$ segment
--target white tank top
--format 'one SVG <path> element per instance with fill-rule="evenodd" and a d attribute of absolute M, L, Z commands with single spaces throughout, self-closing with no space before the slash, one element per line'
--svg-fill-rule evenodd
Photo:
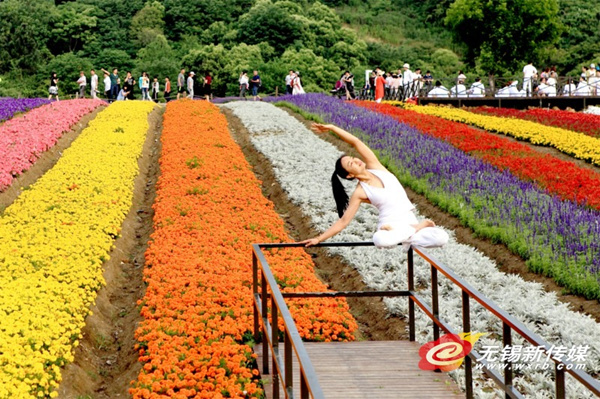
<path fill-rule="evenodd" d="M 369 200 L 379 211 L 379 217 L 378 228 L 386 224 L 399 223 L 404 223 L 407 219 L 407 214 L 415 209 L 414 205 L 410 202 L 404 189 L 396 177 L 391 172 L 380 170 L 368 169 L 368 171 L 374 174 L 380 179 L 384 186 L 383 188 L 375 187 L 363 182 L 360 182 Z"/>

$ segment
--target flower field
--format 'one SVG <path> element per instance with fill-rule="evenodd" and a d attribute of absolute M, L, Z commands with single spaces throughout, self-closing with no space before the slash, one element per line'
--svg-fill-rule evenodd
<path fill-rule="evenodd" d="M 61 379 L 61 367 L 73 360 L 72 350 L 76 346 L 90 306 L 94 301 L 96 291 L 103 285 L 102 262 L 107 259 L 114 240 L 119 234 L 120 226 L 132 203 L 134 178 L 138 175 L 138 161 L 148 128 L 147 117 L 154 107 L 153 103 L 131 102 L 119 102 L 113 104 L 99 114 L 64 153 L 55 166 L 19 196 L 15 202 L 5 210 L 0 218 L 0 348 L 0 398 L 53 397 L 57 396 L 56 388 Z M 61 107 L 67 104 L 82 113 L 98 106 L 95 102 L 72 103 L 65 101 L 51 105 Z M 58 125 L 64 122 L 55 116 L 65 113 L 65 108 L 49 120 Z M 28 114 L 22 119 L 31 119 Z"/>
<path fill-rule="evenodd" d="M 253 315 L 251 288 L 250 243 L 290 241 L 272 203 L 263 197 L 260 186 L 242 152 L 230 135 L 225 118 L 213 104 L 196 101 L 177 101 L 168 104 L 163 123 L 161 169 L 155 204 L 154 232 L 146 255 L 145 279 L 148 285 L 141 310 L 144 319 L 137 331 L 142 369 L 130 392 L 134 398 L 183 398 L 262 397 L 263 393 L 252 367 L 254 360 L 250 344 Z M 344 300 L 299 300 L 288 303 L 303 339 L 322 341 L 352 340 L 357 326 Z M 275 275 L 284 291 L 326 290 L 326 286 L 315 277 L 311 258 L 301 249 L 273 251 L 268 258 Z"/>
<path fill-rule="evenodd" d="M 446 141 L 461 150 L 503 170 L 507 170 L 525 181 L 533 181 L 550 192 L 566 199 L 600 209 L 600 172 L 578 166 L 573 162 L 565 161 L 551 155 L 536 150 L 526 145 L 498 135 L 467 126 L 461 123 L 450 121 L 434 116 L 420 114 L 411 110 L 407 110 L 387 104 L 377 104 L 372 102 L 362 101 L 354 103 L 361 106 L 392 117 L 401 122 L 417 128 L 421 132 Z"/>
<path fill-rule="evenodd" d="M 429 106 L 420 106 L 396 102 L 387 102 L 394 105 L 398 105 L 422 114 L 437 116 L 446 119 L 479 127 L 488 131 L 501 133 L 521 140 L 525 140 L 537 145 L 543 145 L 553 147 L 565 153 L 592 163 L 600 166 L 600 138 L 592 137 L 586 134 L 572 131 L 561 128 L 547 126 L 526 120 L 517 120 L 513 118 L 509 118 L 476 114 L 465 110 L 445 107 Z"/>
<path fill-rule="evenodd" d="M 30 109 L 38 107 L 42 105 L 50 103 L 50 100 L 45 99 L 41 98 L 23 98 L 19 99 L 9 98 L 0 98 L 0 123 L 11 118 L 16 114 L 30 110 Z"/>
<path fill-rule="evenodd" d="M 226 104 L 250 131 L 252 143 L 271 163 L 277 178 L 291 200 L 302 209 L 319 231 L 324 231 L 338 218 L 331 194 L 330 178 L 334 163 L 341 152 L 330 144 L 317 137 L 289 114 L 265 103 L 253 104 L 239 102 Z M 452 238 L 443 249 L 433 252 L 434 256 L 507 311 L 551 343 L 557 345 L 590 345 L 590 356 L 586 363 L 586 370 L 591 373 L 600 373 L 600 326 L 592 319 L 570 310 L 567 305 L 559 302 L 554 294 L 545 293 L 540 284 L 522 281 L 518 276 L 498 272 L 496 264 L 473 248 L 459 243 Z M 320 95 L 307 95 L 283 98 L 305 110 L 319 115 L 328 122 L 332 122 L 356 132 L 363 132 L 363 138 L 370 137 L 365 133 L 378 134 L 382 144 L 399 145 L 391 136 L 403 135 L 402 148 L 408 155 L 417 150 L 417 156 L 396 169 L 405 182 L 410 182 L 408 174 L 437 160 L 431 147 L 419 150 L 411 141 L 436 141 L 388 117 Z M 348 264 L 354 266 L 369 287 L 377 290 L 404 289 L 407 285 L 405 256 L 398 250 L 385 251 L 372 248 L 341 248 L 327 248 L 332 253 L 342 256 Z M 373 207 L 362 206 L 354 221 L 332 241 L 359 241 L 370 240 L 377 222 L 377 212 Z M 543 398 L 553 394 L 552 373 L 542 371 L 516 377 L 515 384 L 528 398 Z M 458 330 L 462 324 L 460 314 L 461 296 L 447 280 L 440 279 L 440 316 Z M 477 345 L 497 345 L 502 328 L 495 318 L 477 306 L 473 306 L 471 318 L 473 331 L 492 333 L 480 339 Z M 417 311 L 417 340 L 423 344 L 431 339 L 431 324 L 427 316 Z M 406 299 L 397 298 L 385 300 L 390 312 L 404 317 L 409 313 Z M 415 277 L 418 285 L 429 287 L 429 266 L 419 259 L 416 263 Z M 476 398 L 494 398 L 501 395 L 479 376 L 480 385 L 476 387 Z M 568 380 L 568 398 L 591 398 L 587 391 Z M 459 151 L 440 141 L 438 149 L 450 160 Z M 452 372 L 459 384 L 463 383 L 463 370 Z M 464 154 L 455 164 L 463 163 L 467 158 Z M 427 184 L 414 179 L 423 189 Z M 454 172 L 460 172 L 457 165 L 451 165 Z M 525 344 L 514 338 L 513 345 Z M 421 294 L 427 297 L 429 292 L 426 287 Z"/>
<path fill-rule="evenodd" d="M 580 113 L 558 110 L 553 110 L 537 108 L 533 108 L 526 110 L 519 110 L 507 108 L 483 107 L 473 107 L 466 110 L 477 114 L 494 116 L 506 118 L 513 118 L 527 120 L 539 123 L 548 126 L 557 127 L 586 134 L 593 137 L 600 137 L 600 116 L 592 114 Z"/>
<path fill-rule="evenodd" d="M 14 177 L 29 169 L 34 162 L 39 158 L 40 154 L 52 147 L 65 132 L 69 130 L 87 114 L 106 103 L 100 100 L 85 100 L 81 99 L 56 102 L 41 106 L 30 111 L 21 117 L 9 120 L 0 126 L 0 180 L 0 191 L 5 190 L 12 182 Z"/>

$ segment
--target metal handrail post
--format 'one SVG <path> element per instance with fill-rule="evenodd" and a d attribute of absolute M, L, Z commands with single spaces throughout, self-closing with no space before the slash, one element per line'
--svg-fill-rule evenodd
<path fill-rule="evenodd" d="M 439 312 L 438 289 L 438 281 L 437 268 L 431 263 L 431 279 L 432 305 L 432 309 L 433 317 L 437 320 L 439 320 Z M 440 329 L 437 323 L 434 323 L 433 328 L 433 340 L 435 341 L 439 339 Z"/>
<path fill-rule="evenodd" d="M 415 313 L 415 306 L 414 299 L 409 295 L 409 339 L 412 343 L 416 340 Z M 411 293 L 414 292 L 414 252 L 411 246 L 408 251 L 408 289 Z"/>
<path fill-rule="evenodd" d="M 465 368 L 465 381 L 466 399 L 472 399 L 474 395 L 473 390 L 472 363 L 472 359 L 467 355 L 464 360 Z M 462 302 L 463 324 L 463 333 L 471 333 L 470 318 L 470 306 L 469 297 L 468 293 L 462 290 Z"/>
<path fill-rule="evenodd" d="M 505 364 L 504 373 L 504 384 L 508 387 L 512 387 L 513 381 L 513 375 L 512 362 L 510 358 L 504 353 L 505 357 L 504 366 Z M 503 322 L 503 344 L 505 349 L 512 346 L 512 338 L 511 333 L 512 331 L 510 327 L 507 323 Z M 508 399 L 511 397 L 506 393 L 505 397 Z"/>
<path fill-rule="evenodd" d="M 268 297 L 267 288 L 268 284 L 263 271 L 261 274 L 261 302 L 262 308 L 261 310 L 263 317 L 267 318 L 268 312 Z M 263 353 L 263 374 L 269 374 L 269 361 L 268 363 L 269 358 L 268 353 L 269 355 L 269 348 L 268 339 L 262 339 Z"/>
<path fill-rule="evenodd" d="M 277 372 L 275 372 L 277 369 L 277 362 L 276 357 L 279 353 L 278 346 L 279 348 L 279 339 L 278 316 L 278 310 L 276 302 L 274 296 L 271 296 L 271 328 L 272 352 L 272 363 L 273 375 L 272 379 L 273 391 L 273 399 L 279 399 L 279 377 Z"/>
<path fill-rule="evenodd" d="M 252 290 L 253 298 L 255 298 L 258 293 L 258 264 L 256 254 L 252 251 Z M 260 316 L 258 311 L 257 306 L 253 306 L 253 314 L 254 318 L 253 322 L 254 334 L 254 341 L 259 344 L 260 341 L 260 327 L 259 318 Z"/>

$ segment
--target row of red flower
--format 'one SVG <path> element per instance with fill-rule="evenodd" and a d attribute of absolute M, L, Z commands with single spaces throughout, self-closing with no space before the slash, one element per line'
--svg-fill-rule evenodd
<path fill-rule="evenodd" d="M 144 319 L 136 333 L 143 368 L 131 391 L 134 398 L 183 398 L 260 397 L 264 393 L 255 380 L 257 371 L 251 368 L 255 358 L 246 340 L 250 338 L 253 322 L 251 254 L 250 243 L 292 241 L 286 234 L 283 222 L 275 211 L 272 203 L 261 194 L 261 182 L 256 179 L 241 150 L 230 136 L 226 120 L 215 105 L 205 102 L 179 101 L 168 104 L 164 118 L 162 138 L 161 175 L 157 185 L 154 222 L 155 228 L 146 257 L 145 279 L 148 285 L 141 312 Z M 301 335 L 311 340 L 352 340 L 356 325 L 344 300 L 297 300 L 289 304 Z M 276 251 L 268 255 L 269 264 L 284 290 L 323 291 L 327 288 L 315 276 L 311 259 L 302 248 Z"/>
<path fill-rule="evenodd" d="M 522 179 L 535 182 L 549 191 L 563 198 L 586 204 L 600 210 L 600 173 L 590 168 L 581 167 L 573 162 L 562 160 L 549 154 L 539 151 L 519 142 L 456 122 L 449 121 L 435 116 L 426 115 L 385 104 L 377 104 L 370 102 L 358 102 L 357 104 L 393 117 L 402 122 L 415 127 L 425 133 L 444 140 L 465 152 L 478 157 L 502 169 L 507 169 Z"/>
<path fill-rule="evenodd" d="M 479 114 L 528 120 L 549 126 L 562 128 L 586 134 L 595 137 L 600 137 L 600 116 L 591 114 L 572 112 L 561 110 L 552 110 L 540 108 L 534 108 L 526 110 L 519 110 L 506 108 L 486 107 L 474 107 L 467 110 Z"/>

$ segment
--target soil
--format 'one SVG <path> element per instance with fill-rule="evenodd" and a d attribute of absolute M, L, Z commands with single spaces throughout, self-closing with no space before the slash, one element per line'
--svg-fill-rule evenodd
<path fill-rule="evenodd" d="M 90 121 L 94 119 L 99 112 L 106 107 L 101 106 L 85 116 L 67 132 L 62 135 L 55 145 L 40 155 L 40 156 L 27 171 L 14 178 L 10 186 L 0 193 L 0 211 L 11 205 L 20 194 L 25 189 L 35 182 L 43 175 L 55 165 L 62 155 L 63 151 L 71 145 L 71 144 L 87 126 Z"/>
<path fill-rule="evenodd" d="M 139 162 L 140 173 L 135 181 L 133 204 L 123 224 L 120 237 L 116 241 L 109 260 L 104 265 L 104 277 L 107 285 L 98 292 L 95 305 L 91 306 L 92 315 L 88 316 L 82 333 L 83 337 L 75 351 L 75 361 L 67 366 L 61 375 L 63 379 L 59 389 L 59 398 L 70 399 L 109 399 L 130 397 L 128 391 L 131 381 L 136 379 L 141 369 L 141 365 L 138 361 L 138 353 L 134 348 L 136 341 L 134 335 L 137 326 L 141 320 L 137 301 L 143 298 L 145 291 L 143 279 L 144 256 L 150 236 L 153 230 L 153 211 L 152 207 L 155 197 L 155 184 L 159 175 L 159 166 L 158 161 L 161 151 L 160 137 L 162 129 L 162 115 L 165 107 L 155 108 L 148 118 L 150 126 Z"/>
<path fill-rule="evenodd" d="M 425 197 L 405 187 L 408 197 L 417 208 L 421 215 L 434 221 L 438 224 L 454 231 L 458 242 L 475 247 L 488 257 L 496 262 L 499 270 L 504 272 L 521 276 L 524 280 L 540 283 L 546 292 L 554 292 L 560 301 L 569 304 L 572 310 L 591 316 L 596 322 L 600 322 L 600 311 L 599 300 L 588 300 L 580 296 L 569 294 L 565 288 L 558 285 L 551 278 L 531 272 L 523 259 L 511 251 L 504 245 L 494 243 L 488 239 L 476 236 L 471 229 L 462 225 L 459 219 L 441 210 Z M 552 148 L 547 147 L 533 146 L 532 144 L 524 143 L 544 152 L 575 163 L 580 166 L 600 170 L 584 161 L 572 158 Z M 359 156 L 353 148 L 340 140 L 332 134 L 328 135 L 320 135 L 320 137 L 336 146 L 342 151 L 353 156 Z M 298 114 L 286 108 L 281 107 L 308 127 L 312 122 L 308 121 Z M 309 234 L 303 237 L 313 236 Z"/>

